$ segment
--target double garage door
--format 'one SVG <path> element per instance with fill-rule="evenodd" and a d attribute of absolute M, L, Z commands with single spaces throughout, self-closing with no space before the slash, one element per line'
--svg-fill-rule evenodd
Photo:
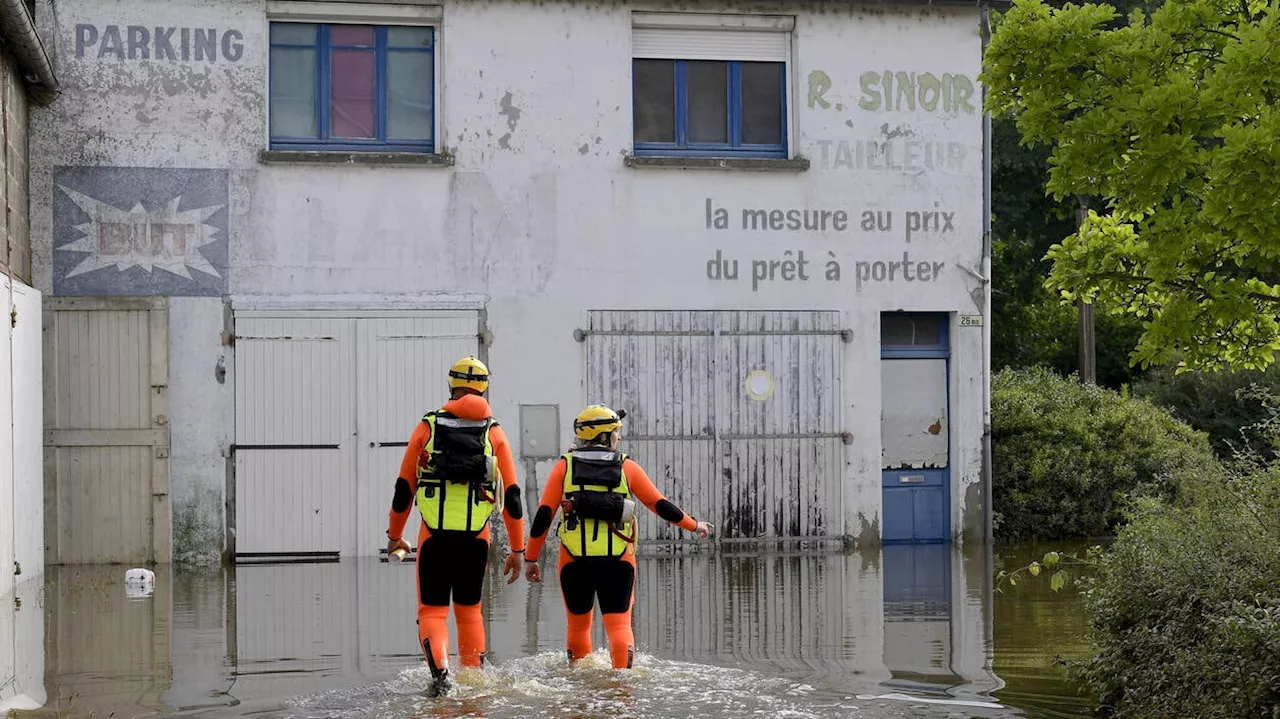
<path fill-rule="evenodd" d="M 264 557 L 375 556 L 384 548 L 388 512 L 398 470 L 409 435 L 424 413 L 440 405 L 446 395 L 446 371 L 458 357 L 478 353 L 479 319 L 477 311 L 370 312 L 357 317 L 348 312 L 302 311 L 240 311 L 235 320 L 235 551 L 237 559 Z M 416 516 L 411 514 L 405 536 L 417 536 Z"/>

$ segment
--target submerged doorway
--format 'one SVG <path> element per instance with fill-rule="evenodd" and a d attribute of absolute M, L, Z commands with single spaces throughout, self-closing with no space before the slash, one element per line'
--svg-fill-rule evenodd
<path fill-rule="evenodd" d="M 882 313 L 881 318 L 881 431 L 882 455 L 882 542 L 887 543 L 934 543 L 950 541 L 949 340 L 948 317 L 945 313 Z"/>

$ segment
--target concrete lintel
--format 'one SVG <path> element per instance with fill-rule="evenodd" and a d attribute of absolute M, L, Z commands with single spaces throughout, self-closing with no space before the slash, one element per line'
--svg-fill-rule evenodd
<path fill-rule="evenodd" d="M 259 161 L 264 164 L 356 165 L 389 166 L 452 167 L 454 163 L 453 155 L 426 153 L 396 152 L 367 152 L 291 151 L 261 150 L 259 154 Z"/>
<path fill-rule="evenodd" d="M 707 157 L 643 156 L 628 155 L 625 159 L 625 164 L 630 167 L 712 170 L 803 172 L 809 170 L 810 162 L 807 158 L 729 158 Z"/>

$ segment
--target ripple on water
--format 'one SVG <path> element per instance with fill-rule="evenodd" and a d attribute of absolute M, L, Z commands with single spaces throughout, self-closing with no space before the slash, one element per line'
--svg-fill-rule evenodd
<path fill-rule="evenodd" d="M 819 707 L 805 705 L 809 686 L 744 670 L 665 660 L 639 653 L 634 670 L 622 674 L 612 669 L 607 651 L 601 648 L 571 668 L 561 652 L 546 652 L 489 667 L 484 671 L 461 668 L 447 697 L 429 698 L 423 694 L 430 682 L 430 672 L 425 666 L 404 669 L 392 680 L 369 686 L 331 690 L 286 701 L 291 715 L 323 719 L 354 716 L 377 717 L 623 717 L 680 716 L 729 717 L 784 717 L 802 719 L 826 715 Z"/>
<path fill-rule="evenodd" d="M 941 706 L 896 693 L 889 702 L 880 697 L 858 697 L 816 690 L 811 686 L 749 670 L 661 659 L 640 652 L 633 670 L 622 673 L 613 671 L 607 651 L 602 647 L 571 668 L 562 652 L 545 652 L 479 670 L 462 668 L 455 677 L 453 689 L 444 697 L 430 699 L 424 693 L 431 680 L 426 665 L 403 669 L 394 679 L 373 685 L 336 689 L 287 700 L 287 716 L 326 719 L 355 716 L 379 718 L 482 717 L 487 719 L 530 717 L 608 718 L 694 716 L 721 719 L 731 717 L 779 717 L 787 719 L 809 719 L 819 717 L 932 717 L 936 719 L 1009 715 L 1004 707 L 994 715 L 975 708 L 981 703 L 955 702 L 969 706 Z"/>

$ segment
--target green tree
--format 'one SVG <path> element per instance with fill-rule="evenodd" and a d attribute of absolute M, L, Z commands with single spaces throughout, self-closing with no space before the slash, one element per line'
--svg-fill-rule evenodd
<path fill-rule="evenodd" d="M 1085 226 L 1049 249 L 1049 287 L 1070 303 L 1078 297 L 1097 304 L 1101 312 L 1127 315 L 1143 323 L 1134 358 L 1143 366 L 1174 363 L 1192 369 L 1261 368 L 1271 363 L 1280 345 L 1280 192 L 1280 5 L 1277 0 L 1185 0 L 1150 10 L 1134 9 L 1125 23 L 1111 5 L 1066 5 L 1056 10 L 1040 0 L 1018 0 L 999 21 L 985 57 L 990 111 L 1014 120 L 1025 144 L 1050 146 L 1047 191 L 1058 202 L 1078 194 L 1096 197 L 1103 212 L 1091 211 Z"/>

